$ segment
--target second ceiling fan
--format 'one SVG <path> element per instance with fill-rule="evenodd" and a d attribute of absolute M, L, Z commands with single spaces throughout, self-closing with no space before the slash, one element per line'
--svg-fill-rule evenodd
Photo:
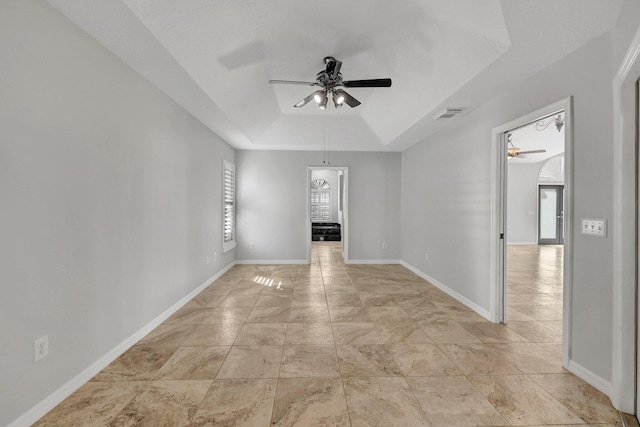
<path fill-rule="evenodd" d="M 294 105 L 294 107 L 299 108 L 304 106 L 312 100 L 316 101 L 321 109 L 325 109 L 330 96 L 332 98 L 335 108 L 340 108 L 344 103 L 353 108 L 361 104 L 359 101 L 349 94 L 342 88 L 385 87 L 390 87 L 392 83 L 390 78 L 358 80 L 343 80 L 340 72 L 342 64 L 342 62 L 332 57 L 324 57 L 325 69 L 318 72 L 315 81 L 311 82 L 284 80 L 269 80 L 269 84 L 286 84 L 316 86 L 321 88 L 314 92 Z"/>
<path fill-rule="evenodd" d="M 507 158 L 509 159 L 523 155 L 533 154 L 537 154 L 546 153 L 546 149 L 529 150 L 525 151 L 521 151 L 520 148 L 515 147 L 511 141 L 512 135 L 508 133 L 508 137 Z"/>

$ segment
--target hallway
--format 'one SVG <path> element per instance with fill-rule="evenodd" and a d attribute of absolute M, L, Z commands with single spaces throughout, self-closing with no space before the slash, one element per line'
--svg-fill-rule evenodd
<path fill-rule="evenodd" d="M 608 398 L 561 367 L 561 291 L 549 266 L 563 264 L 550 246 L 537 255 L 530 249 L 520 266 L 537 267 L 535 277 L 526 277 L 515 261 L 509 274 L 508 325 L 494 325 L 400 265 L 343 265 L 335 242 L 314 242 L 312 265 L 237 265 L 35 424 L 43 426 L 135 425 L 254 426 L 341 426 L 392 425 L 405 426 L 594 425 L 603 426 L 619 425 L 617 412 L 611 407 Z"/>
<path fill-rule="evenodd" d="M 506 315 L 508 327 L 532 340 L 559 358 L 562 358 L 563 270 L 563 246 L 551 245 L 507 246 L 507 308 Z"/>

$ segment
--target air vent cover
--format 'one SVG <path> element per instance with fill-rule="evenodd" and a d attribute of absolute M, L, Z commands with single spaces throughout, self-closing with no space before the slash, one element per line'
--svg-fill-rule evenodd
<path fill-rule="evenodd" d="M 452 118 L 462 112 L 462 110 L 460 109 L 451 109 L 447 108 L 441 111 L 433 117 L 433 120 L 448 119 Z"/>

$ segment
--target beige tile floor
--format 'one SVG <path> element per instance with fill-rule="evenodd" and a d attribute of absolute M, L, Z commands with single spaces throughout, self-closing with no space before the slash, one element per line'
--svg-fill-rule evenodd
<path fill-rule="evenodd" d="M 269 426 L 474 426 L 619 425 L 619 419 L 608 398 L 561 367 L 562 312 L 561 247 L 511 247 L 509 252 L 508 325 L 493 325 L 400 265 L 343 265 L 336 244 L 324 243 L 314 245 L 312 266 L 236 266 L 40 420 L 38 426 Z"/>

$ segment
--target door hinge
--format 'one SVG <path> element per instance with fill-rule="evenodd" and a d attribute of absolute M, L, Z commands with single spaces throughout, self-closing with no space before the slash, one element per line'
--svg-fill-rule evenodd
<path fill-rule="evenodd" d="M 500 233 L 500 239 L 504 239 L 504 233 Z"/>

